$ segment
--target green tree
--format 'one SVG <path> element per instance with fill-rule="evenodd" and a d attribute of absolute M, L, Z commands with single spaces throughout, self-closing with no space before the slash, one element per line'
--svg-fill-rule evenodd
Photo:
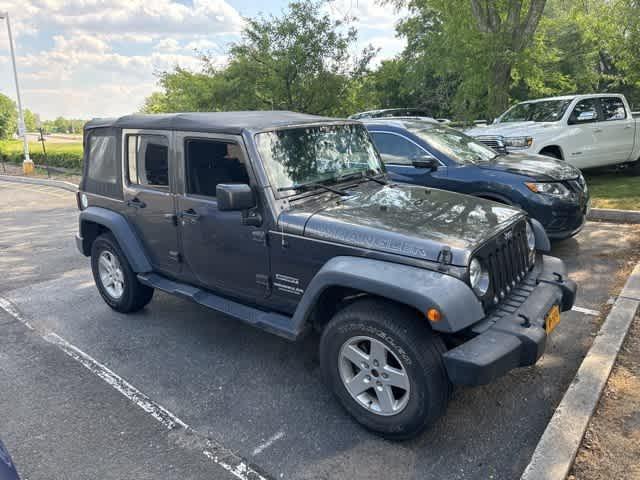
<path fill-rule="evenodd" d="M 362 78 L 375 51 L 371 46 L 356 54 L 352 54 L 357 37 L 356 30 L 348 26 L 348 20 L 334 20 L 322 11 L 321 3 L 311 0 L 292 1 L 281 17 L 270 16 L 248 19 L 240 42 L 231 46 L 229 64 L 224 68 L 216 67 L 213 58 L 205 54 L 203 58 L 203 72 L 194 73 L 178 68 L 160 75 L 159 82 L 162 91 L 147 98 L 143 107 L 145 112 L 230 110 L 245 109 L 282 109 L 321 114 L 347 114 L 352 101 L 355 97 L 350 89 L 352 82 Z"/>
<path fill-rule="evenodd" d="M 8 97 L 0 93 L 0 140 L 10 138 L 17 130 L 17 111 L 15 102 Z"/>
<path fill-rule="evenodd" d="M 37 131 L 38 127 L 38 115 L 34 113 L 29 109 L 25 109 L 23 112 L 25 125 L 27 132 L 33 132 Z"/>

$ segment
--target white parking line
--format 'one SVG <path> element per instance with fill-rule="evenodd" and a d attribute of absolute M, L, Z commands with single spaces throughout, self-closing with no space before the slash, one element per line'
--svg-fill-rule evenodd
<path fill-rule="evenodd" d="M 588 315 L 593 316 L 599 316 L 600 312 L 596 310 L 590 309 L 583 307 L 577 306 L 573 306 L 572 309 L 574 311 Z"/>
<path fill-rule="evenodd" d="M 262 444 L 257 447 L 253 450 L 252 455 L 255 456 L 259 454 L 268 448 L 272 445 L 277 441 L 284 437 L 284 435 L 285 435 L 283 431 L 279 431 L 268 439 Z"/>
<path fill-rule="evenodd" d="M 154 401 L 106 366 L 53 332 L 47 332 L 40 336 L 46 341 L 58 347 L 67 355 L 104 381 L 136 405 L 149 414 L 168 429 L 182 428 L 189 433 L 204 437 L 171 412 Z M 240 480 L 268 480 L 265 476 L 259 473 L 242 458 L 211 439 L 206 439 L 207 448 L 203 449 L 201 453 L 207 458 L 227 471 Z M 7 299 L 0 297 L 0 308 L 33 331 L 36 331 L 13 304 Z M 273 438 L 261 446 L 263 450 L 283 436 L 284 432 L 280 432 L 276 435 L 282 434 L 277 438 Z"/>

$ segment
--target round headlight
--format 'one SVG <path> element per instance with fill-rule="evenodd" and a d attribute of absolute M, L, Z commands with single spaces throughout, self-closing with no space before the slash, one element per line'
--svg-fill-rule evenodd
<path fill-rule="evenodd" d="M 535 250 L 535 235 L 531 226 L 529 222 L 527 222 L 526 225 L 526 231 L 527 243 L 529 251 L 531 251 Z"/>
<path fill-rule="evenodd" d="M 470 284 L 472 288 L 477 295 L 481 297 L 485 295 L 489 288 L 489 283 L 490 283 L 488 271 L 484 269 L 481 263 L 478 259 L 475 258 L 471 260 L 469 267 L 469 272 Z"/>

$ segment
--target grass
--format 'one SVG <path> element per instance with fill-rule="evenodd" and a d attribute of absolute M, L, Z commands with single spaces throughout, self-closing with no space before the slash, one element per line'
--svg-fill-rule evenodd
<path fill-rule="evenodd" d="M 81 166 L 83 151 L 82 143 L 52 143 L 48 142 L 45 144 L 47 153 L 47 160 L 50 166 L 67 168 L 80 170 Z M 21 140 L 6 140 L 0 142 L 0 157 L 7 162 L 18 164 L 22 162 L 23 158 L 23 145 Z M 35 164 L 42 165 L 46 164 L 41 142 L 29 142 L 30 155 Z"/>
<path fill-rule="evenodd" d="M 595 208 L 602 208 L 632 210 L 640 210 L 640 176 L 631 176 L 628 170 L 622 170 L 618 172 L 602 174 L 599 175 L 591 174 L 586 175 L 587 184 L 590 190 L 592 205 Z"/>

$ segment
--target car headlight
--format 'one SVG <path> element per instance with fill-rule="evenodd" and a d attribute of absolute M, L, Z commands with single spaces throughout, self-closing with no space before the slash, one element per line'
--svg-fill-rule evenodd
<path fill-rule="evenodd" d="M 475 293 L 480 297 L 482 297 L 488 292 L 490 281 L 488 272 L 477 258 L 473 258 L 469 265 L 469 272 L 470 284 Z"/>
<path fill-rule="evenodd" d="M 537 193 L 544 194 L 552 196 L 559 198 L 567 198 L 571 196 L 570 190 L 565 187 L 562 183 L 550 182 L 526 182 L 525 184 L 530 191 Z"/>
<path fill-rule="evenodd" d="M 532 137 L 522 136 L 524 137 L 507 137 L 503 138 L 504 145 L 507 147 L 518 148 L 528 148 L 532 145 L 533 139 Z"/>

